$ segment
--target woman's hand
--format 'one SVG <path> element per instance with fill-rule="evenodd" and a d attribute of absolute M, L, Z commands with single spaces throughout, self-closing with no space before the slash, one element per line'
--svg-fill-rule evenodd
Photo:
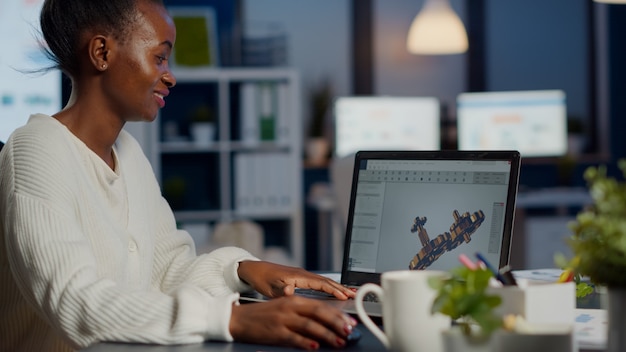
<path fill-rule="evenodd" d="M 285 266 L 268 262 L 260 261 L 244 261 L 239 263 L 238 274 L 241 279 L 249 284 L 257 291 L 263 295 L 271 298 L 291 295 L 295 292 L 295 288 L 299 288 L 312 289 L 325 292 L 334 295 L 336 298 L 344 300 L 355 296 L 355 292 L 331 279 L 312 273 L 300 268 Z"/>
<path fill-rule="evenodd" d="M 251 303 L 233 306 L 229 329 L 235 341 L 261 344 L 287 346 L 305 349 L 318 349 L 321 344 L 339 348 L 346 346 L 346 338 L 351 332 L 357 322 L 338 309 L 327 304 L 320 300 L 309 299 L 297 296 L 279 298 L 260 303 Z"/>

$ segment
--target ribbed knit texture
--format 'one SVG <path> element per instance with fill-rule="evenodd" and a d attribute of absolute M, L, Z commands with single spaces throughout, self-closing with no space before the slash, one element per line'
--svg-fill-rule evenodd
<path fill-rule="evenodd" d="M 192 239 L 186 232 L 177 230 L 171 209 L 162 197 L 151 167 L 138 144 L 128 133 L 122 131 L 115 146 L 116 170 L 112 170 L 65 127 L 55 119 L 45 115 L 33 115 L 26 126 L 19 129 L 11 136 L 0 155 L 0 304 L 0 351 L 57 351 L 78 349 L 100 341 L 112 341 L 173 344 L 200 342 L 207 339 L 232 340 L 228 327 L 232 305 L 237 299 L 237 293 L 250 288 L 238 278 L 236 271 L 239 260 L 257 260 L 242 249 L 230 247 L 196 257 Z"/>

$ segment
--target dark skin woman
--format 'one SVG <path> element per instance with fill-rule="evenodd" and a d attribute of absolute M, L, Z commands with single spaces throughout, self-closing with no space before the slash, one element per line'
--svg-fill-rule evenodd
<path fill-rule="evenodd" d="M 196 256 L 189 235 L 176 229 L 171 210 L 162 199 L 153 174 L 133 171 L 137 165 L 148 164 L 135 149 L 136 142 L 122 129 L 127 121 L 154 121 L 176 82 L 168 63 L 176 38 L 176 29 L 162 2 L 157 0 L 45 0 L 41 16 L 42 31 L 50 58 L 71 80 L 71 96 L 63 110 L 51 116 L 35 115 L 23 129 L 15 132 L 0 155 L 0 218 L 7 219 L 0 229 L 0 242 L 9 244 L 0 248 L 0 282 L 4 292 L 0 296 L 0 319 L 6 323 L 0 330 L 0 350 L 39 349 L 72 350 L 103 341 L 173 344 L 198 342 L 212 339 L 316 349 L 322 344 L 341 348 L 356 322 L 339 310 L 320 301 L 294 296 L 294 288 L 309 288 L 329 293 L 343 300 L 354 297 L 354 292 L 331 280 L 302 269 L 260 261 L 239 248 L 229 248 L 216 254 Z M 273 299 L 265 303 L 238 305 L 237 294 L 242 288 L 255 290 Z M 59 167 L 37 170 L 42 163 L 49 163 L 51 159 L 59 159 Z M 142 188 L 142 180 L 151 187 L 134 195 L 132 184 Z M 98 211 L 120 221 L 120 226 L 107 219 L 98 219 Z M 109 237 L 131 238 L 132 247 Z M 109 189 L 118 179 L 124 179 L 125 187 Z M 50 191 L 57 184 L 64 185 L 61 193 Z M 132 153 L 134 161 L 126 164 L 126 153 Z M 64 143 L 46 140 L 46 136 L 62 139 Z M 69 147 L 53 152 L 59 143 Z M 93 183 L 110 176 L 111 182 Z M 93 204 L 110 204 L 114 211 L 105 206 L 89 206 Z M 43 171 L 48 179 L 37 183 Z M 102 226 L 112 231 L 101 234 Z M 83 188 L 80 180 L 89 180 Z M 145 218 L 135 218 L 140 212 Z"/>

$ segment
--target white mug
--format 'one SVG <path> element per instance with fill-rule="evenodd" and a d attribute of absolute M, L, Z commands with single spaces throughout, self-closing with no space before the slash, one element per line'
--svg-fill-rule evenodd
<path fill-rule="evenodd" d="M 388 349 L 396 351 L 414 351 L 437 352 L 443 350 L 441 332 L 451 327 L 451 319 L 447 316 L 438 313 L 432 314 L 431 309 L 436 293 L 428 284 L 428 277 L 447 275 L 444 271 L 428 271 L 402 270 L 383 273 L 381 277 L 381 286 L 374 284 L 366 284 L 358 289 L 355 299 L 357 313 L 362 322 Z M 364 310 L 363 299 L 370 292 L 377 296 L 382 305 L 382 316 L 385 333 L 374 323 Z"/>

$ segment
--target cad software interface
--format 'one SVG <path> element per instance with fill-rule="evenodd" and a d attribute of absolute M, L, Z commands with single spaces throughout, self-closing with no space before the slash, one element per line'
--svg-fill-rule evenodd
<path fill-rule="evenodd" d="M 511 166 L 509 161 L 427 160 L 419 161 L 397 160 L 366 160 L 360 164 L 349 255 L 349 269 L 353 271 L 375 273 L 403 269 L 425 269 L 446 270 L 460 265 L 457 255 L 464 253 L 472 257 L 479 251 L 491 262 L 498 264 L 504 227 L 508 187 Z"/>

